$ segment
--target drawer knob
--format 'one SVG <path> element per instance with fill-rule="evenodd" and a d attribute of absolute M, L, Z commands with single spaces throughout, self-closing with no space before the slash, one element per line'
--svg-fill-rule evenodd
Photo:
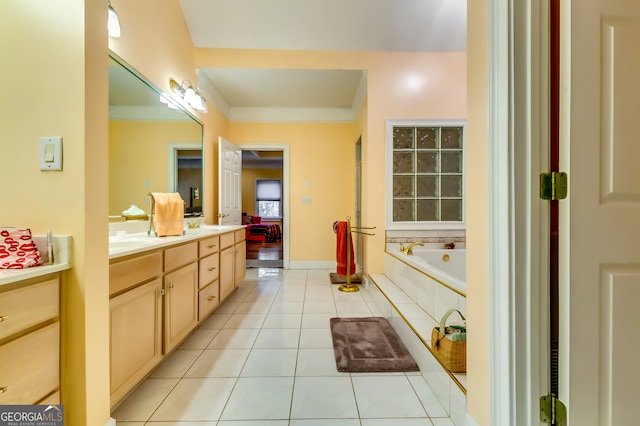
<path fill-rule="evenodd" d="M 211 249 L 217 247 L 217 245 L 215 244 L 211 244 L 213 245 L 209 245 L 208 248 Z"/>
<path fill-rule="evenodd" d="M 209 296 L 208 299 L 208 301 L 212 301 L 213 300 L 217 297 L 214 296 Z"/>
<path fill-rule="evenodd" d="M 2 394 L 6 393 L 9 389 L 9 387 L 7 386 L 1 386 L 0 389 L 0 394 Z"/>
<path fill-rule="evenodd" d="M 215 267 L 211 267 L 207 270 L 210 272 L 215 270 L 217 268 Z"/>
<path fill-rule="evenodd" d="M 4 322 L 4 321 L 8 320 L 8 315 L 0 315 L 0 322 Z"/>

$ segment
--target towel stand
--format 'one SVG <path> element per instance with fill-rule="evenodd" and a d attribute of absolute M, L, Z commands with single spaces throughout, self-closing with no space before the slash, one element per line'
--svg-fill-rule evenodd
<path fill-rule="evenodd" d="M 157 232 L 155 228 L 154 218 L 155 210 L 155 199 L 153 195 L 154 194 L 150 192 L 146 195 L 150 198 L 150 204 L 151 206 L 150 211 L 151 211 L 149 220 L 150 222 L 149 226 L 149 230 L 147 231 L 147 235 L 150 236 L 152 231 L 153 232 L 155 237 L 159 236 L 158 235 Z M 184 229 L 183 231 L 183 235 L 186 235 L 186 231 Z M 183 204 L 186 205 L 186 204 L 183 200 Z"/>
<path fill-rule="evenodd" d="M 351 234 L 352 232 L 371 236 L 375 235 L 375 233 L 364 232 L 363 230 L 371 230 L 377 227 L 351 227 L 351 217 L 347 215 L 346 249 L 346 257 L 347 255 L 346 264 L 346 284 L 343 284 L 338 287 L 338 290 L 344 292 L 355 292 L 359 291 L 359 286 L 354 286 L 351 282 L 351 277 L 352 271 L 350 271 L 351 261 L 350 249 L 352 244 Z"/>

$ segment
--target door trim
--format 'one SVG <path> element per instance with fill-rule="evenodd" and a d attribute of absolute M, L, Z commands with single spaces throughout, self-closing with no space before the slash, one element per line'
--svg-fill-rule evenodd
<path fill-rule="evenodd" d="M 548 169 L 548 76 L 546 72 L 548 61 L 548 5 L 530 0 L 488 0 L 488 58 L 489 88 L 488 92 L 489 142 L 489 295 L 491 424 L 539 425 L 539 397 L 548 393 L 547 307 L 548 223 L 548 204 L 540 199 L 537 190 L 539 173 Z"/>
<path fill-rule="evenodd" d="M 204 160 L 204 151 L 202 142 L 195 142 L 181 143 L 168 143 L 168 192 L 177 192 L 177 171 L 178 167 L 177 160 L 177 151 L 182 150 L 200 150 Z M 203 181 L 202 194 L 204 194 L 204 162 L 203 165 Z M 204 209 L 204 202 L 203 207 Z"/>
<path fill-rule="evenodd" d="M 276 151 L 283 151 L 283 168 L 282 191 L 282 212 L 283 218 L 282 227 L 283 261 L 283 269 L 290 269 L 289 235 L 290 221 L 290 200 L 289 196 L 290 180 L 290 159 L 289 144 L 267 143 L 236 143 L 237 146 L 243 150 Z"/>

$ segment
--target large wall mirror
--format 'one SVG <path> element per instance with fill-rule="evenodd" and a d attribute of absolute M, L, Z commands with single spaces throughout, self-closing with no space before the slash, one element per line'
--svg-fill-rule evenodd
<path fill-rule="evenodd" d="M 111 53 L 109 63 L 109 217 L 118 217 L 133 204 L 150 214 L 149 192 L 179 192 L 185 203 L 185 215 L 199 216 L 203 214 L 203 169 L 202 154 L 203 126 L 194 116 L 182 109 L 171 108 L 160 100 L 161 90 L 148 81 L 144 77 L 115 55 Z"/>

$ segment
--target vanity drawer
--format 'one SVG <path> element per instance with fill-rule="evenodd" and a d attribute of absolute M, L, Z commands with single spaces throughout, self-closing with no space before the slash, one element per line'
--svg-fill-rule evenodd
<path fill-rule="evenodd" d="M 245 228 L 234 232 L 235 236 L 235 243 L 237 243 L 245 240 L 246 234 Z"/>
<path fill-rule="evenodd" d="M 201 259 L 199 262 L 199 288 L 203 288 L 208 284 L 217 279 L 219 274 L 219 256 L 218 252 Z"/>
<path fill-rule="evenodd" d="M 39 283 L 26 286 L 2 293 L 0 293 L 0 340 L 6 337 L 59 316 L 59 279 L 56 277 L 49 280 Z"/>
<path fill-rule="evenodd" d="M 220 240 L 219 236 L 214 236 L 216 237 L 207 238 L 199 241 L 199 257 L 203 257 L 208 255 L 219 251 L 220 247 Z"/>
<path fill-rule="evenodd" d="M 217 281 L 199 291 L 199 302 L 198 321 L 202 321 L 204 319 L 219 306 L 219 285 L 218 281 Z"/>
<path fill-rule="evenodd" d="M 0 346 L 0 376 L 0 388 L 8 387 L 7 391 L 0 394 L 0 405 L 13 404 L 34 404 L 59 388 L 59 347 L 60 331 L 59 322 L 50 325 L 40 329 Z"/>
<path fill-rule="evenodd" d="M 162 251 L 156 251 L 119 262 L 111 264 L 109 272 L 110 291 L 110 295 L 120 292 L 135 285 L 149 280 L 162 275 Z"/>
<path fill-rule="evenodd" d="M 196 242 L 191 243 L 173 247 L 165 249 L 164 271 L 169 271 L 196 261 L 198 256 L 198 246 Z"/>
<path fill-rule="evenodd" d="M 229 232 L 224 234 L 220 235 L 220 249 L 223 249 L 232 246 L 234 243 L 234 232 Z"/>

